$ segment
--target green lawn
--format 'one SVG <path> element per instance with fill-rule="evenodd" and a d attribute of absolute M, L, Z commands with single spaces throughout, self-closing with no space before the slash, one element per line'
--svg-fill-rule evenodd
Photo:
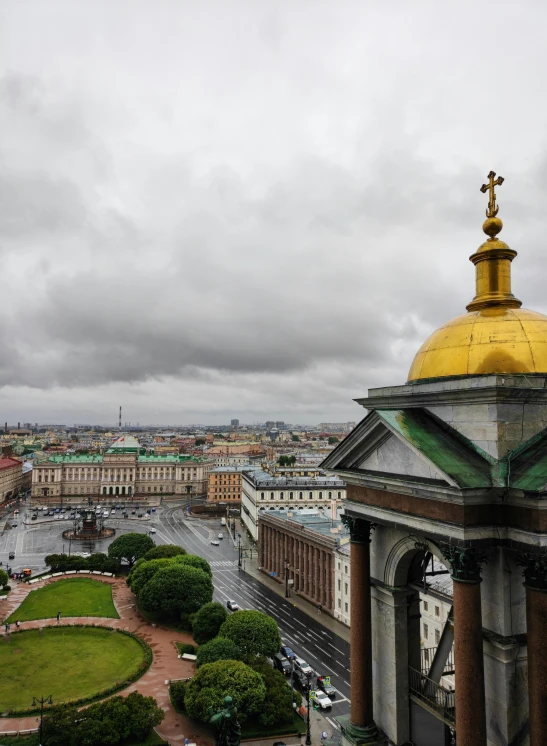
<path fill-rule="evenodd" d="M 21 737 L 0 737 L 0 746 L 39 746 L 39 738 L 38 733 L 34 735 Z M 168 746 L 167 742 L 162 739 L 152 730 L 146 740 L 138 742 L 130 742 L 126 741 L 121 743 L 120 746 Z"/>
<path fill-rule="evenodd" d="M 129 636 L 117 632 L 99 628 L 56 627 L 44 629 L 41 635 L 38 629 L 11 634 L 11 643 L 4 637 L 0 638 L 0 712 L 25 709 L 31 706 L 33 696 L 42 693 L 47 697 L 51 693 L 55 704 L 90 696 L 126 679 L 137 671 L 144 658 L 144 651 L 136 640 Z"/>
<path fill-rule="evenodd" d="M 84 617 L 88 616 L 119 618 L 113 603 L 111 585 L 90 578 L 79 577 L 68 579 L 63 579 L 39 589 L 31 591 L 20 607 L 7 620 L 13 624 L 17 619 L 22 622 L 34 620 L 55 618 L 60 610 L 63 617 Z"/>

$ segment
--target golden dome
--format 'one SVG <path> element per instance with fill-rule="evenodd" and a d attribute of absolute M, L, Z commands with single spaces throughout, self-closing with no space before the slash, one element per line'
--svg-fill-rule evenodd
<path fill-rule="evenodd" d="M 470 258 L 476 268 L 476 296 L 467 307 L 468 312 L 450 321 L 434 332 L 423 344 L 414 359 L 409 372 L 408 382 L 435 378 L 497 374 L 547 374 L 547 316 L 520 308 L 521 302 L 511 294 L 511 262 L 517 253 L 496 237 L 504 225 L 497 216 L 498 207 L 495 202 L 494 186 L 504 182 L 501 177 L 494 181 L 495 173 L 489 172 L 490 184 L 481 186 L 481 191 L 490 190 L 490 199 L 483 230 L 489 237 Z"/>
<path fill-rule="evenodd" d="M 520 308 L 487 308 L 461 315 L 450 321 L 434 332 L 423 344 L 414 359 L 410 369 L 408 380 L 412 381 L 450 376 L 481 375 L 500 373 L 510 374 L 547 373 L 547 316 Z"/>

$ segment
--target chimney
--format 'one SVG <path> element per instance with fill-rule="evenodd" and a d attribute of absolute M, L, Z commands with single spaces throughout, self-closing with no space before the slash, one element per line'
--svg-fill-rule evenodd
<path fill-rule="evenodd" d="M 332 501 L 331 499 L 331 520 L 336 522 L 337 518 L 337 501 L 333 499 Z"/>

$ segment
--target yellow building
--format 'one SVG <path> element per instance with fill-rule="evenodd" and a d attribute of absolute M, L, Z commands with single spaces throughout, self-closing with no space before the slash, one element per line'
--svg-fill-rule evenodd
<path fill-rule="evenodd" d="M 237 467 L 218 467 L 209 472 L 207 501 L 211 503 L 226 502 L 240 502 L 242 490 L 242 478 L 241 469 Z"/>

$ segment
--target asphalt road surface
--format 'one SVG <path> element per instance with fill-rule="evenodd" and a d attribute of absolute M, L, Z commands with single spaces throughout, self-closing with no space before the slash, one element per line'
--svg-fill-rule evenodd
<path fill-rule="evenodd" d="M 190 518 L 183 506 L 157 510 L 150 520 L 128 519 L 111 517 L 104 523 L 117 529 L 117 535 L 131 531 L 147 532 L 153 527 L 157 530 L 153 537 L 156 544 L 172 543 L 182 546 L 189 552 L 203 557 L 210 563 L 213 573 L 215 599 L 225 604 L 227 600 L 235 600 L 241 609 L 257 609 L 265 612 L 277 621 L 283 641 L 310 664 L 319 675 L 330 675 L 337 692 L 332 709 L 322 713 L 330 727 L 326 726 L 331 733 L 335 726 L 333 716 L 349 713 L 350 702 L 349 669 L 349 643 L 321 625 L 321 617 L 310 617 L 291 604 L 290 600 L 278 595 L 238 567 L 238 553 L 219 519 L 202 520 Z M 9 563 L 14 572 L 29 566 L 35 574 L 45 569 L 44 558 L 48 553 L 68 551 L 68 542 L 62 538 L 62 531 L 72 525 L 71 521 L 57 520 L 40 525 L 38 521 L 24 527 L 25 507 L 21 507 L 17 528 L 6 530 L 0 537 L 0 560 L 4 569 L 8 563 L 8 552 L 14 551 L 17 557 Z M 113 538 L 97 541 L 72 542 L 71 551 L 86 552 L 106 551 Z M 212 538 L 219 540 L 219 547 L 211 544 Z M 219 533 L 223 533 L 223 540 L 217 538 Z"/>

